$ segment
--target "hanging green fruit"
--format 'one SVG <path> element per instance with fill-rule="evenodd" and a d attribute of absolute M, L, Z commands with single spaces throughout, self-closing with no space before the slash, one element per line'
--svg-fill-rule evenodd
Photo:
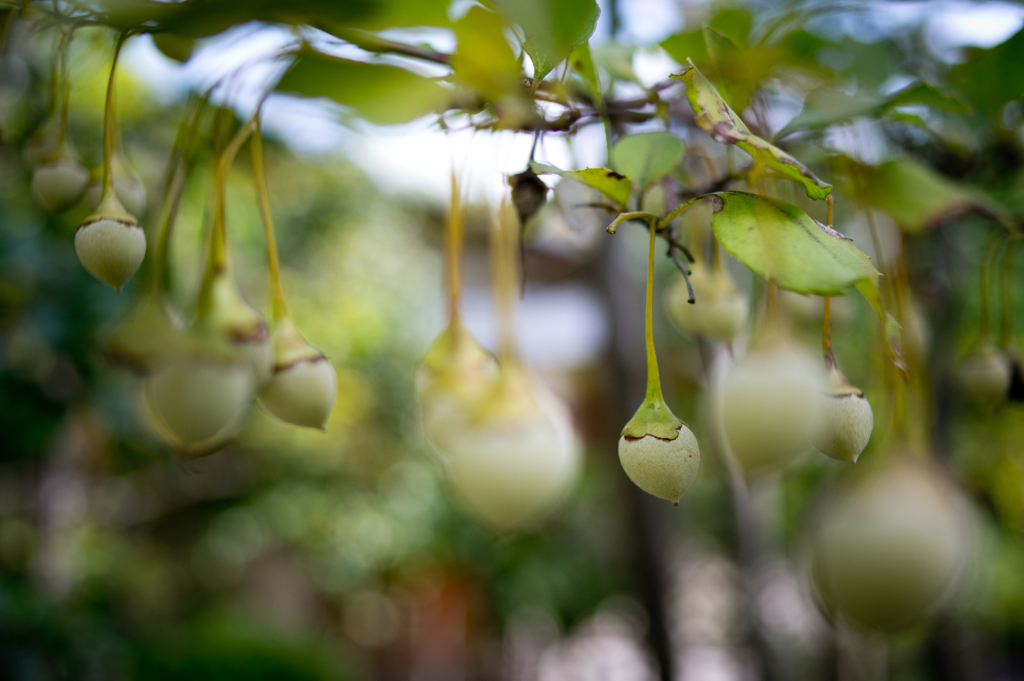
<path fill-rule="evenodd" d="M 691 486 L 699 470 L 700 454 L 697 440 L 688 426 L 674 415 L 664 401 L 653 340 L 653 287 L 656 222 L 651 220 L 647 281 L 646 324 L 646 346 L 648 373 L 646 398 L 632 418 L 623 429 L 618 446 L 619 460 L 628 477 L 639 487 L 650 494 L 677 504 L 680 498 Z"/>
<path fill-rule="evenodd" d="M 252 140 L 252 157 L 260 211 L 265 234 L 273 302 L 273 329 L 271 333 L 273 352 L 272 374 L 259 393 L 259 403 L 272 414 L 283 421 L 305 427 L 324 429 L 337 395 L 337 378 L 333 367 L 323 352 L 305 341 L 292 320 L 284 290 L 263 162 L 261 135 L 257 118 L 255 133 Z"/>

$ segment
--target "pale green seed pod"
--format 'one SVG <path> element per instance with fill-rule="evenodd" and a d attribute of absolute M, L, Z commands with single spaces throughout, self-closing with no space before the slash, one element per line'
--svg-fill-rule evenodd
<path fill-rule="evenodd" d="M 185 456 L 200 456 L 211 453 L 222 446 L 236 434 L 247 416 L 255 395 L 256 387 L 254 373 L 247 362 L 227 360 L 220 356 L 184 354 L 158 368 L 147 380 L 145 386 L 146 400 L 158 432 Z"/>
<path fill-rule="evenodd" d="M 125 210 L 115 196 L 111 195 L 102 203 L 97 211 L 85 219 L 75 233 L 75 250 L 84 268 L 97 279 L 111 286 L 119 292 L 125 283 L 135 274 L 144 258 L 146 250 L 146 237 L 137 220 Z"/>
<path fill-rule="evenodd" d="M 196 322 L 196 328 L 202 334 L 229 343 L 236 353 L 250 365 L 255 373 L 257 387 L 261 387 L 269 381 L 273 373 L 274 361 L 274 349 L 266 322 L 260 314 L 244 300 L 229 270 L 225 270 L 214 275 L 209 285 L 209 303 Z"/>
<path fill-rule="evenodd" d="M 180 347 L 179 341 L 184 325 L 179 316 L 169 307 L 163 294 L 154 292 L 145 294 L 131 309 L 126 316 L 109 335 L 105 344 L 104 353 L 108 360 L 142 374 L 148 374 Z"/>
<path fill-rule="evenodd" d="M 677 505 L 680 498 L 691 486 L 699 469 L 700 455 L 697 441 L 689 427 L 675 416 L 664 401 L 660 388 L 660 382 L 655 373 L 653 387 L 649 386 L 649 394 L 622 431 L 618 445 L 620 464 L 632 482 L 649 494 L 671 501 Z"/>
<path fill-rule="evenodd" d="M 34 197 L 49 213 L 58 213 L 70 207 L 79 201 L 89 179 L 89 174 L 79 161 L 69 146 L 65 145 L 64 149 L 36 167 L 33 173 L 31 188 Z"/>
<path fill-rule="evenodd" d="M 693 483 L 699 469 L 700 457 L 698 442 L 690 429 L 682 422 L 675 439 L 665 439 L 652 434 L 647 434 L 639 438 L 622 435 L 619 440 L 618 449 L 620 463 L 630 480 L 644 491 L 654 496 L 671 501 L 676 504 Z"/>
<path fill-rule="evenodd" d="M 296 425 L 324 430 L 337 396 L 337 378 L 333 367 L 325 355 L 302 338 L 291 319 L 287 317 L 277 323 L 272 336 L 275 357 L 273 374 L 269 381 L 260 391 L 259 402 L 267 411 L 281 420 Z"/>
<path fill-rule="evenodd" d="M 828 388 L 822 406 L 821 426 L 814 440 L 815 447 L 825 454 L 838 460 L 855 463 L 869 442 L 873 429 L 873 413 L 870 405 L 862 391 L 850 385 L 838 368 L 832 366 L 827 377 Z"/>
<path fill-rule="evenodd" d="M 973 400 L 980 405 L 987 407 L 993 407 L 1007 400 L 1012 376 L 1012 368 L 1009 358 L 992 344 L 984 344 L 980 350 L 963 361 L 959 368 L 959 375 L 962 385 Z"/>
<path fill-rule="evenodd" d="M 787 341 L 777 340 L 760 345 L 729 369 L 722 382 L 716 406 L 723 435 L 738 463 L 748 475 L 780 468 L 811 445 L 811 440 L 819 427 L 824 388 L 824 377 L 818 361 L 804 349 Z"/>
<path fill-rule="evenodd" d="M 914 626 L 938 608 L 955 592 L 970 554 L 972 544 L 967 506 L 959 489 L 931 462 L 899 455 L 865 476 L 854 480 L 829 497 L 812 535 L 811 569 L 817 599 L 827 614 L 841 613 L 849 623 L 874 632 L 892 634 Z"/>
<path fill-rule="evenodd" d="M 449 463 L 451 455 L 450 438 L 468 427 L 483 398 L 491 392 L 499 375 L 498 365 L 493 355 L 481 346 L 457 318 L 433 343 L 416 375 L 416 391 L 426 435 L 444 463 Z"/>
<path fill-rule="evenodd" d="M 746 296 L 736 286 L 730 275 L 724 270 L 709 272 L 704 266 L 694 265 L 690 277 L 691 284 L 694 290 L 695 302 L 689 304 L 689 293 L 681 274 L 669 290 L 666 302 L 670 318 L 682 331 L 694 335 L 703 335 L 726 343 L 731 342 L 746 324 L 749 311 L 749 304 Z"/>
<path fill-rule="evenodd" d="M 490 394 L 478 405 L 472 421 L 461 430 L 448 435 L 448 452 L 451 458 L 449 481 L 456 496 L 469 513 L 490 528 L 499 532 L 509 532 L 532 528 L 544 520 L 564 498 L 578 474 L 581 460 L 581 445 L 567 409 L 558 398 L 517 369 L 506 369 Z"/>

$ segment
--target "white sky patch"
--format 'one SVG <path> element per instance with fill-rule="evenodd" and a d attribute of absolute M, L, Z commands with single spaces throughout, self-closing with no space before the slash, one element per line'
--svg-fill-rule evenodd
<path fill-rule="evenodd" d="M 967 46 L 975 46 L 985 48 L 994 46 L 1004 41 L 1021 29 L 1024 24 L 1024 6 L 1007 2 L 973 3 L 961 2 L 942 4 L 927 22 L 928 41 L 941 48 L 953 48 Z"/>

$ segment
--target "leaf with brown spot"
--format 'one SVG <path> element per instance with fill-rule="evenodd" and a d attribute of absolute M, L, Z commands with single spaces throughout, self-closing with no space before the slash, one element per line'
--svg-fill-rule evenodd
<path fill-rule="evenodd" d="M 825 199 L 832 190 L 832 186 L 818 178 L 805 166 L 792 156 L 752 133 L 740 117 L 724 100 L 713 84 L 688 59 L 690 66 L 683 73 L 671 76 L 687 83 L 687 96 L 696 115 L 696 123 L 718 142 L 735 144 L 749 153 L 756 162 L 804 185 L 808 196 L 813 199 Z"/>
<path fill-rule="evenodd" d="M 582 183 L 599 191 L 614 202 L 616 208 L 621 209 L 625 207 L 629 199 L 632 186 L 629 178 L 614 171 L 606 168 L 591 168 L 567 171 L 545 164 L 534 162 L 529 166 L 536 174 L 556 174 Z"/>

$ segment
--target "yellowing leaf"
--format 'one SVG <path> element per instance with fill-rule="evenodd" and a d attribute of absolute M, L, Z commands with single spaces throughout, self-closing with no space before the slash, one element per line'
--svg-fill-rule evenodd
<path fill-rule="evenodd" d="M 628 178 L 612 170 L 605 168 L 590 168 L 579 170 L 565 171 L 549 165 L 535 162 L 531 164 L 531 169 L 538 174 L 556 174 L 582 183 L 599 191 L 614 202 L 617 208 L 626 207 L 631 191 L 631 182 Z"/>
<path fill-rule="evenodd" d="M 450 91 L 435 81 L 394 66 L 353 61 L 335 57 L 307 49 L 302 51 L 277 85 L 277 91 L 311 97 L 328 97 L 341 104 L 350 107 L 362 117 L 374 123 L 391 124 L 406 122 L 445 107 L 451 96 Z"/>
<path fill-rule="evenodd" d="M 690 62 L 689 69 L 673 77 L 687 83 L 687 96 L 696 115 L 696 123 L 718 142 L 735 144 L 749 153 L 758 164 L 776 171 L 803 184 L 809 197 L 813 199 L 825 199 L 832 190 L 832 186 L 816 177 L 809 169 L 789 154 L 753 134 L 742 120 L 723 99 L 712 83 Z"/>

